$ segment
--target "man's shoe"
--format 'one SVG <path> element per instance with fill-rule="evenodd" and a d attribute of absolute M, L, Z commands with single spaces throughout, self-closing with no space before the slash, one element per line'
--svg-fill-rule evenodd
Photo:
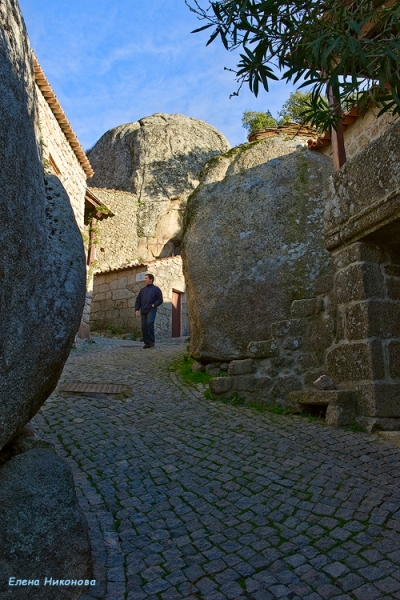
<path fill-rule="evenodd" d="M 150 348 L 152 346 L 149 344 L 144 344 L 143 348 L 146 349 L 146 348 Z"/>

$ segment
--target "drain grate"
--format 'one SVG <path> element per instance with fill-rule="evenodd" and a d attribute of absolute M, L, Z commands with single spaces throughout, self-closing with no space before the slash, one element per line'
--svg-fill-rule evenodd
<path fill-rule="evenodd" d="M 77 392 L 98 393 L 113 394 L 117 394 L 121 392 L 121 385 L 119 384 L 92 383 L 87 383 L 71 382 L 63 385 L 60 389 L 60 391 L 65 392 Z"/>

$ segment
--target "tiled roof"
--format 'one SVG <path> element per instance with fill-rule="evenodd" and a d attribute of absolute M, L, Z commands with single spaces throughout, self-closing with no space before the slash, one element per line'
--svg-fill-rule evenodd
<path fill-rule="evenodd" d="M 310 138 L 307 142 L 309 149 L 314 150 L 319 150 L 319 149 L 330 145 L 331 141 L 331 136 L 329 131 L 326 131 L 323 135 L 318 137 Z M 343 132 L 358 119 L 359 117 L 364 115 L 366 113 L 358 113 L 357 107 L 353 106 L 351 110 L 343 115 Z"/>
<path fill-rule="evenodd" d="M 34 73 L 36 83 L 54 115 L 59 125 L 70 145 L 84 171 L 89 179 L 94 173 L 94 172 L 86 155 L 63 110 L 51 86 L 38 62 L 36 57 L 32 51 Z"/>
<path fill-rule="evenodd" d="M 181 258 L 180 254 L 175 256 L 172 256 L 154 259 L 150 260 L 146 262 L 134 262 L 120 266 L 120 267 L 106 269 L 101 271 L 97 271 L 95 275 L 101 275 L 109 273 L 113 273 L 125 270 L 132 268 L 145 267 L 150 267 L 161 262 L 164 262 L 173 259 L 177 258 Z"/>
<path fill-rule="evenodd" d="M 281 136 L 290 136 L 294 137 L 298 136 L 303 137 L 307 137 L 312 135 L 316 132 L 315 128 L 293 122 L 290 122 L 285 124 L 256 131 L 248 136 L 248 141 L 251 142 L 268 137 Z"/>

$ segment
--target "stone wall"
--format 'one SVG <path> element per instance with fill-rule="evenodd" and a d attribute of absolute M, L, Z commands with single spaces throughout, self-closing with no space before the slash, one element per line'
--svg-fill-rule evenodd
<path fill-rule="evenodd" d="M 38 104 L 40 133 L 42 149 L 42 156 L 46 166 L 50 167 L 50 157 L 51 157 L 59 171 L 55 173 L 59 178 L 68 194 L 79 229 L 83 232 L 84 224 L 84 209 L 86 185 L 86 175 L 69 143 L 61 129 L 55 117 L 43 95 L 36 85 L 37 100 Z"/>
<path fill-rule="evenodd" d="M 395 117 L 389 112 L 383 114 L 382 116 L 378 117 L 379 109 L 375 108 L 370 110 L 363 116 L 358 117 L 357 120 L 344 131 L 344 137 L 347 159 L 350 159 L 363 150 L 373 141 L 377 139 L 384 134 L 395 120 Z M 326 155 L 332 157 L 332 144 L 322 149 L 321 152 Z"/>
<path fill-rule="evenodd" d="M 136 225 L 138 204 L 137 197 L 132 193 L 116 190 L 108 190 L 100 188 L 89 188 L 102 203 L 114 213 L 112 216 L 97 222 L 95 262 L 95 270 L 102 271 L 119 268 L 126 264 L 131 264 L 135 260 L 142 261 L 138 251 L 138 238 Z"/>
<path fill-rule="evenodd" d="M 336 309 L 334 296 L 332 292 L 333 281 L 332 276 L 327 275 L 318 278 L 313 285 L 313 297 L 292 301 L 290 319 L 273 323 L 269 339 L 252 342 L 247 346 L 247 359 L 230 361 L 227 376 L 213 379 L 210 383 L 211 392 L 218 396 L 229 397 L 235 394 L 246 401 L 259 402 L 269 405 L 278 405 L 284 408 L 288 407 L 288 393 L 310 387 L 317 378 L 324 374 L 324 365 L 325 351 L 333 342 L 335 335 Z"/>
<path fill-rule="evenodd" d="M 138 276 L 150 271 L 155 277 L 155 284 L 162 290 L 164 301 L 163 305 L 159 308 L 155 325 L 156 339 L 166 339 L 171 337 L 172 331 L 172 290 L 183 293 L 182 311 L 181 336 L 188 335 L 188 326 L 185 288 L 185 284 L 182 272 L 182 260 L 180 256 L 176 256 L 158 260 L 151 263 L 96 274 L 94 278 L 93 294 L 90 317 L 90 325 L 93 330 L 104 330 L 108 328 L 117 328 L 123 332 L 130 333 L 135 337 L 141 337 L 140 324 L 140 318 L 136 317 L 134 308 L 137 295 L 144 284 L 142 279 L 138 281 Z"/>

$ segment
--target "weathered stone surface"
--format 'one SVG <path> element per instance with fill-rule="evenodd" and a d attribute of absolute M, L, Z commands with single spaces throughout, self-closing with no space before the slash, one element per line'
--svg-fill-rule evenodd
<path fill-rule="evenodd" d="M 201 169 L 210 158 L 229 149 L 229 144 L 223 135 L 207 123 L 178 114 L 172 115 L 158 113 L 135 122 L 119 126 L 105 133 L 88 154 L 95 173 L 90 182 L 94 187 L 125 191 L 131 194 L 131 205 L 136 209 L 122 206 L 118 219 L 108 219 L 101 223 L 101 236 L 108 239 L 113 236 L 113 231 L 128 214 L 127 221 L 124 226 L 131 239 L 135 238 L 134 258 L 140 257 L 145 260 L 155 257 L 170 256 L 180 243 L 182 231 L 182 216 L 188 196 L 197 186 Z M 118 211 L 119 197 L 112 198 L 111 192 L 110 203 L 113 210 Z M 123 244 L 117 251 L 122 256 L 126 255 Z"/>
<path fill-rule="evenodd" d="M 357 242 L 345 247 L 333 252 L 332 258 L 334 269 L 337 271 L 353 263 L 363 262 L 380 263 L 384 262 L 388 260 L 388 254 L 380 247 L 374 244 Z"/>
<path fill-rule="evenodd" d="M 214 394 L 218 395 L 225 394 L 231 391 L 232 387 L 233 379 L 229 377 L 217 377 L 212 379 L 211 379 L 209 383 L 210 391 Z"/>
<path fill-rule="evenodd" d="M 399 418 L 399 407 L 400 387 L 400 383 L 372 382 L 361 383 L 357 384 L 356 388 L 359 401 L 358 406 L 359 415 L 368 417 L 395 418 Z"/>
<path fill-rule="evenodd" d="M 249 344 L 247 350 L 248 355 L 259 358 L 266 358 L 274 356 L 278 353 L 278 348 L 276 340 L 261 340 L 263 341 L 251 342 Z"/>
<path fill-rule="evenodd" d="M 74 489 L 72 474 L 66 462 L 47 450 L 40 448 L 30 450 L 13 458 L 0 468 L 0 600 L 9 598 L 24 600 L 28 597 L 37 598 L 41 600 L 52 600 L 56 597 L 62 599 L 74 600 L 82 595 L 84 588 L 76 586 L 66 587 L 58 586 L 56 593 L 54 587 L 43 585 L 45 578 L 86 580 L 91 578 L 90 553 L 86 522 L 80 511 Z M 9 576 L 24 580 L 40 580 L 41 584 L 39 588 L 29 587 L 31 597 L 24 586 L 8 586 Z"/>
<path fill-rule="evenodd" d="M 295 140 L 287 141 L 277 138 L 268 138 L 261 141 L 240 146 L 225 154 L 211 160 L 204 169 L 201 183 L 191 197 L 185 215 L 185 228 L 183 249 L 184 269 L 188 290 L 190 312 L 191 352 L 196 358 L 245 358 L 249 342 L 269 339 L 271 324 L 290 317 L 290 305 L 294 299 L 312 296 L 313 282 L 320 276 L 330 271 L 330 257 L 323 247 L 323 216 L 324 192 L 323 181 L 332 173 L 329 159 L 306 150 Z"/>
<path fill-rule="evenodd" d="M 296 318 L 310 316 L 323 310 L 324 306 L 323 301 L 317 298 L 308 299 L 296 300 L 292 303 L 291 310 L 291 317 Z"/>
<path fill-rule="evenodd" d="M 328 248 L 333 249 L 345 243 L 359 239 L 369 233 L 375 232 L 398 217 L 400 206 L 400 121 L 396 120 L 382 136 L 349 161 L 332 177 L 325 214 L 326 243 Z"/>
<path fill-rule="evenodd" d="M 380 298 L 384 297 L 384 279 L 379 264 L 356 263 L 338 272 L 335 278 L 335 287 L 338 303 L 344 303 L 361 300 L 368 298 Z"/>
<path fill-rule="evenodd" d="M 192 365 L 191 369 L 193 373 L 194 372 L 205 372 L 206 367 L 205 366 L 205 365 L 199 362 L 195 361 Z"/>
<path fill-rule="evenodd" d="M 379 340 L 372 340 L 363 342 L 337 345 L 327 352 L 326 362 L 328 373 L 337 382 L 358 381 L 378 379 L 384 377 L 384 368 L 381 344 Z"/>
<path fill-rule="evenodd" d="M 4 0 L 0 10 L 0 185 L 2 223 L 0 229 L 1 262 L 0 267 L 1 296 L 0 303 L 0 448 L 15 436 L 38 410 L 55 387 L 79 326 L 85 295 L 85 260 L 82 239 L 66 192 L 55 176 L 44 176 L 37 139 L 37 118 L 30 51 L 23 22 L 16 1 Z"/>
<path fill-rule="evenodd" d="M 241 375 L 253 373 L 256 371 L 256 367 L 255 362 L 251 359 L 245 359 L 243 360 L 235 360 L 230 362 L 228 370 L 228 375 L 230 376 L 237 375 Z"/>
<path fill-rule="evenodd" d="M 388 345 L 388 350 L 387 348 L 388 353 L 389 363 L 389 373 L 391 378 L 396 379 L 400 378 L 400 341 L 391 341 Z"/>
<path fill-rule="evenodd" d="M 334 381 L 325 375 L 321 375 L 320 377 L 313 382 L 313 384 L 317 389 L 322 390 L 335 390 L 336 388 Z"/>
<path fill-rule="evenodd" d="M 350 306 L 346 309 L 346 335 L 349 340 L 361 339 L 371 337 L 377 337 L 384 339 L 395 337 L 400 337 L 400 304 L 388 301 L 367 300 Z"/>

